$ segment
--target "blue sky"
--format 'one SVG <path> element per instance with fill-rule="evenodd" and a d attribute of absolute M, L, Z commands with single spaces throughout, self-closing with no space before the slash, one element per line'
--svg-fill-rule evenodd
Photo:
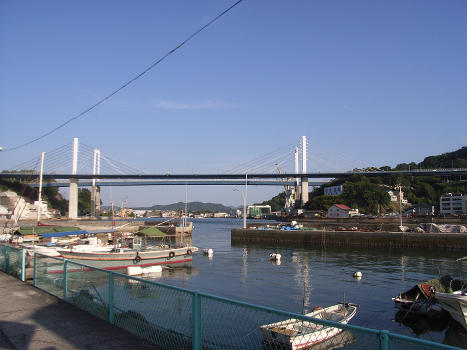
<path fill-rule="evenodd" d="M 466 93 L 466 4 L 462 0 L 360 1 L 335 0 L 291 1 L 245 0 L 239 5 L 137 81 L 91 112 L 42 140 L 15 151 L 0 153 L 0 170 L 7 169 L 71 142 L 77 136 L 84 144 L 99 148 L 102 153 L 150 173 L 208 173 L 223 172 L 283 146 L 298 144 L 302 135 L 308 136 L 309 170 L 345 170 L 366 165 L 382 166 L 421 160 L 426 156 L 452 151 L 467 144 Z M 7 150 L 37 137 L 76 115 L 128 81 L 234 2 L 230 1 L 15 1 L 1 0 L 0 5 L 0 88 L 1 146 Z M 184 188 L 170 187 L 104 189 L 104 202 L 128 197 L 128 205 L 146 205 L 184 201 Z M 240 205 L 242 197 L 230 187 L 189 188 L 188 199 Z M 264 200 L 279 192 L 281 188 L 249 188 L 249 202 Z M 292 155 L 286 169 L 293 167 Z"/>

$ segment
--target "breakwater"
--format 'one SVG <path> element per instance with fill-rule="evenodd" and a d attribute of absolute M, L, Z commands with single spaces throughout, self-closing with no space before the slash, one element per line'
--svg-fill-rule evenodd
<path fill-rule="evenodd" d="M 412 232 L 408 233 L 396 232 L 377 232 L 343 231 L 307 230 L 264 230 L 235 228 L 231 230 L 231 242 L 234 243 L 266 243 L 275 244 L 280 243 L 289 244 L 293 243 L 303 247 L 319 247 L 326 246 L 345 247 L 380 248 L 422 248 L 440 250 L 464 250 L 467 246 L 467 233 L 418 233 Z"/>

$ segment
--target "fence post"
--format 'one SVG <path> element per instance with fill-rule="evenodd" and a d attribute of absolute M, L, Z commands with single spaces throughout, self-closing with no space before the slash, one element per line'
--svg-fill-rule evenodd
<path fill-rule="evenodd" d="M 193 328 L 192 333 L 192 350 L 201 350 L 201 303 L 200 296 L 198 291 L 194 291 L 192 299 L 192 324 Z"/>
<path fill-rule="evenodd" d="M 64 258 L 63 263 L 63 300 L 66 301 L 67 301 L 68 288 L 67 271 L 68 260 Z"/>
<path fill-rule="evenodd" d="M 25 282 L 26 280 L 26 249 L 22 249 L 21 270 L 21 281 Z"/>
<path fill-rule="evenodd" d="M 109 298 L 108 302 L 109 306 L 109 316 L 108 314 L 109 319 L 109 323 L 114 324 L 114 274 L 111 270 L 109 273 Z"/>
<path fill-rule="evenodd" d="M 37 254 L 38 253 L 34 252 L 33 271 L 33 286 L 36 286 L 37 268 Z"/>
<path fill-rule="evenodd" d="M 385 330 L 381 330 L 379 333 L 380 350 L 389 350 L 392 348 L 391 345 L 391 340 L 389 336 L 389 331 Z"/>
<path fill-rule="evenodd" d="M 8 261 L 9 257 L 8 259 L 7 249 L 7 245 L 4 245 L 4 272 L 7 273 L 8 273 Z"/>

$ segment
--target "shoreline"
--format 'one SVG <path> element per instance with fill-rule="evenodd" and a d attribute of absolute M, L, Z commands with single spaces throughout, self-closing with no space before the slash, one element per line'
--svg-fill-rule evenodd
<path fill-rule="evenodd" d="M 379 248 L 420 248 L 438 250 L 461 250 L 465 252 L 465 248 L 467 245 L 467 233 L 420 233 L 412 232 L 406 233 L 385 231 L 373 232 L 351 231 L 297 230 L 286 231 L 282 230 L 261 230 L 251 229 L 235 228 L 231 230 L 231 243 L 294 243 L 306 247 L 321 247 L 325 246 L 346 247 Z"/>

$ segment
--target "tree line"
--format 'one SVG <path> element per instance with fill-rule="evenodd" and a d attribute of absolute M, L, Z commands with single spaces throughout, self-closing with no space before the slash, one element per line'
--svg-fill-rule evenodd
<path fill-rule="evenodd" d="M 349 178 L 335 180 L 309 193 L 309 201 L 305 204 L 304 209 L 309 210 L 326 210 L 334 204 L 344 204 L 352 208 L 358 208 L 361 212 L 371 214 L 396 211 L 396 206 L 391 203 L 387 190 L 391 189 L 396 190 L 400 185 L 406 199 L 412 204 L 426 204 L 438 206 L 440 196 L 446 193 L 466 194 L 466 176 L 412 176 L 390 175 L 375 177 L 367 177 L 363 175 L 354 175 Z M 393 168 L 386 166 L 378 168 L 368 168 L 362 170 L 401 170 L 431 168 L 467 168 L 467 147 L 463 147 L 456 151 L 427 157 L 421 163 L 402 163 Z M 285 205 L 285 193 L 283 192 L 271 199 L 262 203 L 264 205 L 271 205 L 273 211 L 280 211 Z M 343 193 L 337 196 L 324 195 L 324 187 L 343 185 Z"/>

